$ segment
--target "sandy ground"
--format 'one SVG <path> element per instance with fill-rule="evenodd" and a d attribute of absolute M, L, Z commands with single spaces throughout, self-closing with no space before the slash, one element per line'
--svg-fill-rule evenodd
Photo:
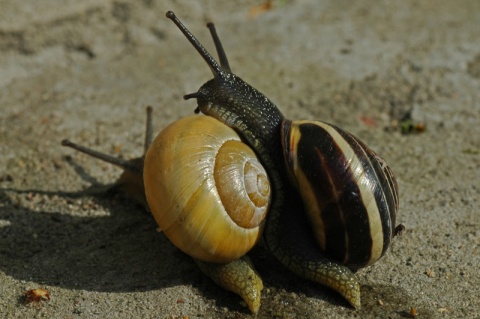
<path fill-rule="evenodd" d="M 477 207 L 480 196 L 480 1 L 274 1 L 273 9 L 254 17 L 248 11 L 262 1 L 250 1 L 238 4 L 216 1 L 51 0 L 37 1 L 0 0 L 0 318 L 251 318 L 240 298 L 217 287 L 198 271 L 191 259 L 173 247 L 163 235 L 155 232 L 155 221 L 142 208 L 119 195 L 104 192 L 119 177 L 120 170 L 59 146 L 63 137 L 128 159 L 141 155 L 146 105 L 153 105 L 155 126 L 158 131 L 174 120 L 193 113 L 195 101 L 183 101 L 182 95 L 196 91 L 211 75 L 208 68 L 164 14 L 172 8 L 209 49 L 213 51 L 205 21 L 215 20 L 234 72 L 272 99 L 290 119 L 319 119 L 337 124 L 355 134 L 388 160 L 397 177 L 402 198 L 398 220 L 406 226 L 406 232 L 395 240 L 385 258 L 357 274 L 362 286 L 363 308 L 357 312 L 330 290 L 292 276 L 260 247 L 250 253 L 266 284 L 258 318 L 409 318 L 412 306 L 421 318 L 480 318 L 480 219 Z M 392 124 L 409 112 L 413 121 L 426 127 L 423 133 L 403 134 Z M 23 294 L 28 288 L 47 288 L 51 301 L 25 305 Z"/>

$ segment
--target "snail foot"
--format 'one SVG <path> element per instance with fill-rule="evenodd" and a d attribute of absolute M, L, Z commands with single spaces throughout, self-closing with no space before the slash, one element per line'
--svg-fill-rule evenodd
<path fill-rule="evenodd" d="M 225 289 L 233 292 L 239 295 L 247 304 L 252 313 L 254 314 L 258 313 L 261 301 L 261 292 L 263 288 L 263 284 L 262 280 L 254 268 L 252 261 L 246 256 L 241 257 L 243 258 L 227 263 L 212 263 L 195 260 L 201 271 L 213 280 L 218 285 Z"/>

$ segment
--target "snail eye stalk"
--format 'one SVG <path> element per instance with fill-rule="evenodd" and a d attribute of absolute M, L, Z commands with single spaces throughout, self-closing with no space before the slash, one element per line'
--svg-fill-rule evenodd
<path fill-rule="evenodd" d="M 198 40 L 183 24 L 176 16 L 171 10 L 166 13 L 167 18 L 173 21 L 174 23 L 187 39 L 193 46 L 209 66 L 216 80 L 222 76 L 223 69 L 228 71 L 229 69 L 228 61 L 225 55 L 224 51 L 214 27 L 209 27 L 211 33 L 218 53 L 221 61 L 221 66 L 213 57 L 203 46 Z"/>

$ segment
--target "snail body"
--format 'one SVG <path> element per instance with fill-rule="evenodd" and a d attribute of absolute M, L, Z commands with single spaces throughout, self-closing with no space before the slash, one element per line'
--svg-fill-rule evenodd
<path fill-rule="evenodd" d="M 175 245 L 195 259 L 201 270 L 221 286 L 242 296 L 255 314 L 258 310 L 263 283 L 245 254 L 254 246 L 262 235 L 269 251 L 286 267 L 296 274 L 332 288 L 343 296 L 355 308 L 360 308 L 360 287 L 352 271 L 372 264 L 384 255 L 395 233 L 395 221 L 398 208 L 398 188 L 394 176 L 384 160 L 353 135 L 333 125 L 318 121 L 289 121 L 270 100 L 232 72 L 213 24 L 208 24 L 219 58 L 220 64 L 213 58 L 171 11 L 166 15 L 174 22 L 210 67 L 214 78 L 202 85 L 197 92 L 186 95 L 185 99 L 197 99 L 196 113 L 204 114 L 182 119 L 171 124 L 151 143 L 151 121 L 147 120 L 147 134 L 144 157 L 120 164 L 110 157 L 93 152 L 67 141 L 63 144 L 124 167 L 134 182 L 127 182 L 121 177 L 121 184 L 140 185 L 133 194 L 146 194 L 142 201 L 147 203 L 160 228 Z"/>

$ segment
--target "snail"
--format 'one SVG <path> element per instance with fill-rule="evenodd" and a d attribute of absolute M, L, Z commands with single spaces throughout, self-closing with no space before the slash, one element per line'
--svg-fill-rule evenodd
<path fill-rule="evenodd" d="M 147 108 L 147 130 L 144 156 L 128 161 L 99 153 L 65 140 L 61 143 L 124 168 L 124 172 L 117 183 L 126 189 L 129 194 L 147 205 L 161 229 L 174 245 L 194 258 L 200 269 L 219 285 L 240 295 L 253 313 L 258 313 L 263 283 L 246 254 L 262 237 L 269 252 L 283 265 L 297 275 L 329 287 L 341 294 L 355 309 L 360 307 L 360 286 L 354 275 L 354 271 L 372 264 L 383 256 L 401 224 L 395 227 L 396 215 L 399 207 L 398 188 L 394 175 L 384 160 L 353 135 L 331 124 L 319 121 L 288 120 L 270 100 L 232 72 L 213 23 L 207 23 L 219 57 L 219 64 L 170 10 L 166 15 L 181 31 L 209 66 L 214 77 L 199 88 L 197 92 L 185 95 L 184 99 L 197 99 L 196 114 L 171 123 L 153 141 L 151 125 L 151 107 Z"/>

